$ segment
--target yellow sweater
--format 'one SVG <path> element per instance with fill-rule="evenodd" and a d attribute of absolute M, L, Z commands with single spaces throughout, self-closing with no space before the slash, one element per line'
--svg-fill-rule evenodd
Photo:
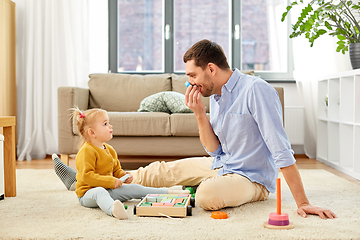
<path fill-rule="evenodd" d="M 90 189 L 96 187 L 102 187 L 106 189 L 113 188 L 115 183 L 115 177 L 118 178 L 122 177 L 124 175 L 124 171 L 122 169 L 115 150 L 109 145 L 105 143 L 105 149 L 99 148 L 93 145 L 89 142 L 85 142 L 77 154 L 75 162 L 77 170 L 76 178 L 77 180 L 76 187 L 76 191 L 77 197 L 81 197 Z"/>

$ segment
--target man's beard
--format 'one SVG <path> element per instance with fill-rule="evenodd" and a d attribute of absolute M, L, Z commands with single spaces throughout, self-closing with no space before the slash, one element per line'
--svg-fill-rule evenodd
<path fill-rule="evenodd" d="M 212 95 L 213 93 L 214 84 L 210 79 L 209 75 L 207 74 L 206 73 L 204 80 L 205 80 L 201 90 L 203 91 L 201 93 L 203 97 L 208 97 Z"/>

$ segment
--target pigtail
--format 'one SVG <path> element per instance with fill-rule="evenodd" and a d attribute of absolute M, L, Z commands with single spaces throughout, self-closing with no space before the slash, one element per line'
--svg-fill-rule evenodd
<path fill-rule="evenodd" d="M 86 114 L 77 107 L 75 107 L 70 109 L 71 113 L 71 115 L 72 123 L 77 125 L 78 130 L 80 134 L 80 142 L 78 148 L 80 149 L 82 145 L 86 142 L 86 130 L 85 128 L 87 124 L 86 121 Z"/>

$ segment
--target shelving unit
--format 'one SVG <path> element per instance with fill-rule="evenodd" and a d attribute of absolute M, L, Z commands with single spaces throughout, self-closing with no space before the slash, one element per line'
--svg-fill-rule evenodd
<path fill-rule="evenodd" d="M 317 160 L 322 162 L 334 168 L 360 180 L 360 69 L 358 69 L 324 77 L 319 80 L 318 89 L 318 115 L 317 138 Z"/>

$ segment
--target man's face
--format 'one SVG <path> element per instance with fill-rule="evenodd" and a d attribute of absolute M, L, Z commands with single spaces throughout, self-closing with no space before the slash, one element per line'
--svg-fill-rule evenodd
<path fill-rule="evenodd" d="M 208 97 L 215 93 L 213 91 L 214 89 L 214 84 L 208 72 L 208 68 L 205 68 L 204 70 L 200 67 L 195 65 L 195 60 L 190 60 L 185 63 L 186 73 L 189 77 L 189 81 L 192 85 L 196 85 L 200 88 L 199 90 L 204 97 Z"/>

